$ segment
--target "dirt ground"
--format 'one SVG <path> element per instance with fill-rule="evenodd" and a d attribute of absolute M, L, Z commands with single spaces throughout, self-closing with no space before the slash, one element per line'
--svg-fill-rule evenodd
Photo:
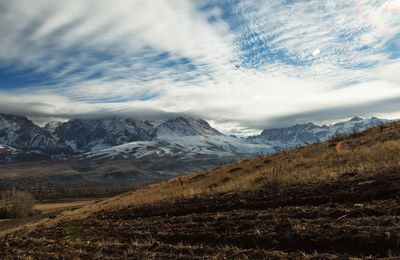
<path fill-rule="evenodd" d="M 146 259 L 153 258 L 176 259 L 348 259 L 352 257 L 400 259 L 400 172 L 388 172 L 372 176 L 344 176 L 336 181 L 310 183 L 306 185 L 293 184 L 285 186 L 265 186 L 258 190 L 246 192 L 201 196 L 140 206 L 98 212 L 85 219 L 59 222 L 50 227 L 40 226 L 33 230 L 22 230 L 0 237 L 0 258 L 7 259 L 32 257 L 36 259 Z"/>

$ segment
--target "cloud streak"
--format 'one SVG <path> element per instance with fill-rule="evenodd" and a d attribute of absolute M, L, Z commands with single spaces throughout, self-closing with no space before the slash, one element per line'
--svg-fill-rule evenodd
<path fill-rule="evenodd" d="M 67 118 L 106 115 L 124 115 L 140 116 L 139 110 L 147 116 L 156 117 L 178 113 L 187 113 L 204 117 L 226 132 L 251 133 L 273 123 L 278 125 L 297 117 L 296 122 L 340 119 L 351 115 L 343 112 L 342 107 L 358 115 L 374 114 L 368 106 L 387 117 L 394 116 L 400 109 L 392 101 L 383 112 L 376 104 L 384 100 L 400 97 L 400 80 L 398 76 L 400 65 L 400 5 L 398 1 L 269 1 L 198 1 L 180 0 L 163 1 L 97 0 L 80 1 L 16 0 L 0 2 L 0 33 L 7 36 L 0 39 L 0 72 L 4 75 L 15 75 L 12 89 L 0 78 L 0 111 L 38 117 Z"/>

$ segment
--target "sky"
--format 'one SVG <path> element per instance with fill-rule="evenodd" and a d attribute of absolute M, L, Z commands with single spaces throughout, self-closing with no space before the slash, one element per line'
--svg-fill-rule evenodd
<path fill-rule="evenodd" d="M 266 128 L 287 126 L 307 122 L 333 122 L 356 116 L 376 116 L 389 119 L 400 118 L 400 0 L 375 1 L 371 0 L 241 0 L 113 0 L 11 0 L 0 0 L 0 112 L 24 115 L 37 122 L 78 118 L 93 118 L 117 116 L 159 120 L 179 114 L 201 117 L 224 133 L 250 135 Z"/>

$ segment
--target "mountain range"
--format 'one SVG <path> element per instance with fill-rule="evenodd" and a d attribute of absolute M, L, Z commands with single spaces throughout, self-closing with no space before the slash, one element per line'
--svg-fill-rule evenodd
<path fill-rule="evenodd" d="M 333 137 L 344 135 L 353 132 L 357 132 L 390 122 L 388 120 L 375 118 L 374 116 L 369 119 L 364 119 L 357 116 L 348 121 L 336 123 L 332 125 L 325 125 L 319 126 L 312 123 L 311 122 L 303 124 L 297 124 L 293 126 L 285 128 L 275 128 L 263 130 L 260 135 L 249 137 L 248 139 L 256 143 L 272 145 L 276 150 L 285 150 L 293 148 L 327 140 Z"/>
<path fill-rule="evenodd" d="M 210 154 L 222 157 L 250 157 L 261 153 L 266 154 L 275 152 L 326 140 L 332 137 L 364 130 L 387 122 L 389 121 L 374 117 L 366 119 L 355 117 L 348 121 L 329 125 L 318 126 L 312 123 L 300 124 L 284 128 L 275 128 L 263 130 L 260 135 L 241 138 L 225 135 L 213 128 L 204 120 L 196 118 L 179 116 L 160 122 L 145 120 L 136 120 L 124 118 L 115 118 L 88 120 L 76 119 L 65 122 L 51 122 L 41 127 L 24 117 L 20 116 L 0 114 L 0 143 L 2 152 L 1 162 L 6 163 L 17 161 L 44 159 L 63 159 L 76 156 L 81 157 L 116 156 L 120 155 L 140 157 L 156 154 L 161 156 L 166 154 L 188 156 L 198 154 Z"/>
<path fill-rule="evenodd" d="M 75 119 L 65 122 L 51 122 L 42 127 L 38 126 L 25 117 L 13 115 L 0 114 L 0 164 L 11 166 L 0 168 L 0 175 L 12 169 L 10 176 L 18 175 L 20 171 L 14 170 L 29 162 L 46 162 L 57 163 L 57 168 L 47 167 L 49 173 L 42 173 L 43 169 L 36 175 L 51 175 L 55 172 L 66 172 L 71 176 L 80 176 L 76 180 L 69 176 L 68 180 L 77 185 L 82 181 L 82 176 L 89 179 L 85 182 L 98 184 L 111 183 L 121 185 L 153 181 L 217 166 L 243 158 L 250 158 L 258 155 L 271 153 L 326 140 L 332 137 L 362 130 L 389 122 L 373 117 L 367 120 L 357 116 L 348 121 L 329 125 L 318 126 L 312 123 L 300 124 L 284 128 L 265 129 L 259 135 L 243 138 L 225 135 L 213 128 L 203 119 L 179 116 L 162 121 L 138 120 L 125 118 L 87 119 Z M 67 170 L 59 170 L 61 165 L 69 165 Z M 26 176 L 30 176 L 30 171 L 26 170 Z"/>

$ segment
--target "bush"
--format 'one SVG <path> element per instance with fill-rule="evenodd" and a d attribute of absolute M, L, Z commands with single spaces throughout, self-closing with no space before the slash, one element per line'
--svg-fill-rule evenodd
<path fill-rule="evenodd" d="M 34 203 L 34 198 L 30 193 L 23 191 L 17 191 L 12 194 L 10 198 L 11 208 L 11 212 L 14 217 L 24 217 L 28 216 L 32 214 L 32 210 Z"/>

